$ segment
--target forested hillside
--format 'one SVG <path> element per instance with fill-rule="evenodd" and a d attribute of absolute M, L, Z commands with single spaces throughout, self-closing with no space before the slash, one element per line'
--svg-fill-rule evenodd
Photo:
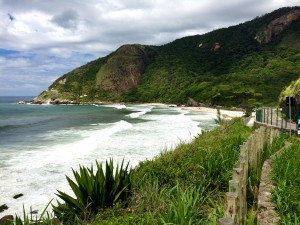
<path fill-rule="evenodd" d="M 64 99 L 70 101 L 115 101 L 138 102 L 158 102 L 186 104 L 189 98 L 196 102 L 210 105 L 237 106 L 242 107 L 277 104 L 281 90 L 293 81 L 300 77 L 300 7 L 293 8 L 283 8 L 245 23 L 234 26 L 213 31 L 207 34 L 184 37 L 162 46 L 124 45 L 106 57 L 98 59 L 74 70 L 57 79 L 51 86 L 38 97 L 35 101 L 48 101 L 52 102 Z"/>

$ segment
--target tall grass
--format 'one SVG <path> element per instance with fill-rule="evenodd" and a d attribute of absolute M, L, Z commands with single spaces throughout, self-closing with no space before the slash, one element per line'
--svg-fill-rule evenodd
<path fill-rule="evenodd" d="M 262 153 L 258 159 L 257 166 L 256 168 L 249 168 L 248 180 L 247 191 L 247 201 L 248 205 L 249 211 L 256 211 L 258 194 L 258 190 L 260 182 L 262 170 L 262 167 L 265 160 L 269 159 L 271 155 L 272 155 L 283 147 L 287 137 L 286 135 L 279 135 L 281 136 L 275 138 L 272 143 L 272 145 L 264 146 Z"/>
<path fill-rule="evenodd" d="M 32 210 L 30 209 L 30 215 L 29 217 L 27 212 L 26 214 L 25 206 L 23 204 L 23 215 L 21 216 L 16 215 L 14 219 L 10 221 L 6 221 L 4 225 L 26 225 L 41 224 L 46 225 L 59 224 L 51 214 L 47 211 L 50 204 L 51 204 L 52 200 L 46 205 L 46 206 L 40 215 L 41 216 L 34 216 L 31 212 Z"/>
<path fill-rule="evenodd" d="M 132 183 L 133 193 L 131 202 L 128 207 L 133 210 L 131 215 L 142 220 L 144 224 L 212 224 L 216 223 L 216 215 L 222 214 L 220 204 L 223 200 L 223 194 L 227 189 L 232 169 L 239 155 L 239 147 L 249 136 L 252 130 L 242 124 L 241 119 L 235 119 L 224 123 L 219 127 L 209 132 L 205 132 L 189 144 L 181 143 L 173 150 L 164 152 L 159 156 L 152 160 L 141 162 L 132 172 Z M 103 220 L 104 215 L 98 215 L 98 219 L 92 224 L 103 224 L 110 219 Z M 121 216 L 118 216 L 118 223 L 123 224 Z M 124 218 L 128 218 L 126 212 Z"/>
<path fill-rule="evenodd" d="M 281 155 L 274 160 L 272 168 L 272 177 L 276 187 L 275 188 L 272 194 L 272 200 L 275 204 L 281 220 L 281 224 L 287 225 L 296 224 L 300 224 L 300 178 L 299 174 L 300 168 L 300 141 L 296 140 L 292 146 L 284 151 Z"/>

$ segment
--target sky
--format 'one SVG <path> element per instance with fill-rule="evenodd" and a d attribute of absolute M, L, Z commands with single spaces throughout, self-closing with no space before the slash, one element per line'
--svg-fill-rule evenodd
<path fill-rule="evenodd" d="M 35 0 L 0 0 L 0 96 L 36 96 L 51 85 L 58 77 L 92 60 L 105 56 L 124 44 L 162 45 L 185 36 L 203 34 L 216 29 L 238 24 L 256 18 L 281 7 L 300 5 L 298 0 L 169 0 Z"/>

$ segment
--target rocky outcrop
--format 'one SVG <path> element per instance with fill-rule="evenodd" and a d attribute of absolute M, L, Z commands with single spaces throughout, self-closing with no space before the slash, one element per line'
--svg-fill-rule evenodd
<path fill-rule="evenodd" d="M 2 212 L 8 209 L 8 206 L 5 204 L 1 205 L 0 206 L 0 212 Z"/>
<path fill-rule="evenodd" d="M 256 40 L 261 44 L 264 43 L 267 43 L 271 41 L 273 37 L 277 36 L 279 34 L 288 26 L 293 22 L 299 19 L 300 17 L 300 10 L 292 10 L 286 14 L 272 21 L 268 24 L 266 28 L 256 34 L 255 39 Z"/>
<path fill-rule="evenodd" d="M 23 196 L 23 194 L 21 193 L 19 194 L 17 194 L 12 197 L 15 199 L 17 199 Z"/>
<path fill-rule="evenodd" d="M 11 215 L 7 215 L 5 216 L 0 219 L 0 225 L 5 225 L 12 224 L 12 223 L 14 219 L 15 218 Z"/>
<path fill-rule="evenodd" d="M 216 51 L 220 49 L 221 47 L 221 46 L 219 42 L 215 42 L 214 45 L 213 50 Z"/>
<path fill-rule="evenodd" d="M 145 70 L 148 57 L 143 46 L 139 45 L 125 45 L 121 47 L 114 53 L 112 55 L 97 73 L 96 84 L 99 88 L 105 91 L 112 97 L 118 97 L 127 92 L 132 88 L 136 87 L 141 77 Z"/>
<path fill-rule="evenodd" d="M 64 85 L 66 83 L 67 79 L 65 78 L 60 80 L 59 79 L 58 83 Z"/>

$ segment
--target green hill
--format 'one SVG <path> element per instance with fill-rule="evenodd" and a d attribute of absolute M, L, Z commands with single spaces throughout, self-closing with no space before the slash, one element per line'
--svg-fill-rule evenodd
<path fill-rule="evenodd" d="M 184 37 L 162 46 L 126 45 L 122 46 L 114 52 L 105 57 L 93 61 L 66 74 L 59 78 L 45 91 L 39 95 L 36 101 L 60 101 L 64 100 L 77 102 L 94 101 L 159 102 L 185 104 L 192 98 L 197 102 L 211 105 L 238 106 L 246 107 L 250 105 L 271 105 L 277 103 L 280 93 L 284 87 L 300 77 L 300 6 L 291 8 L 282 8 L 248 22 L 234 26 L 213 31 L 206 34 Z"/>

